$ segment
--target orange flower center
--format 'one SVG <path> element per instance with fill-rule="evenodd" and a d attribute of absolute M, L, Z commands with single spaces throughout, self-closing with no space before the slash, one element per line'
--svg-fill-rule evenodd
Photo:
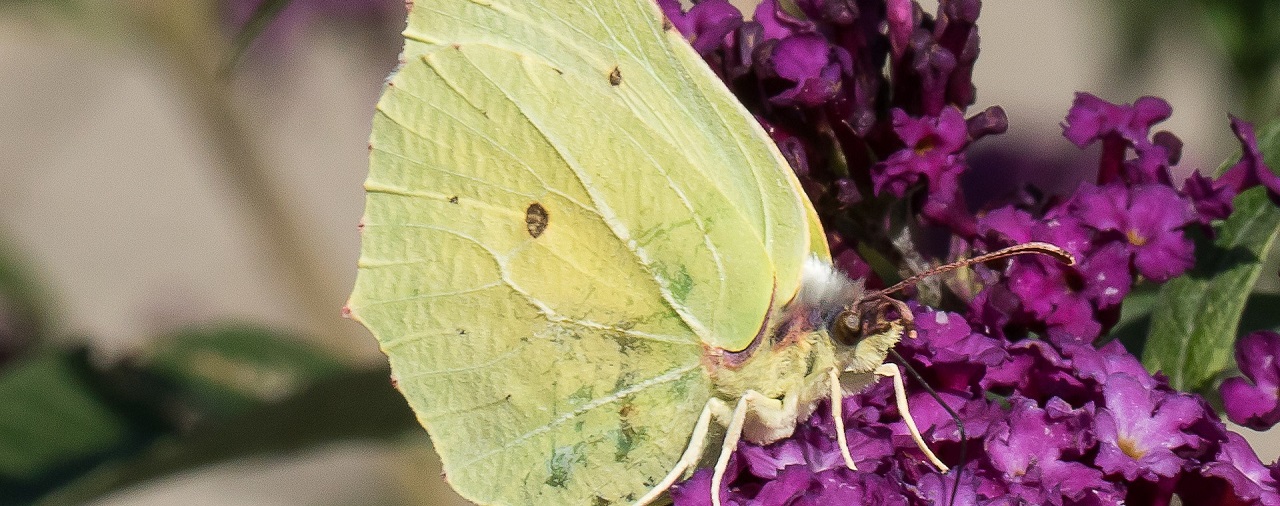
<path fill-rule="evenodd" d="M 933 135 L 927 135 L 916 144 L 914 150 L 917 155 L 923 155 L 934 149 L 937 145 L 937 141 Z"/>
<path fill-rule="evenodd" d="M 1119 447 L 1123 452 L 1136 460 L 1141 458 L 1145 455 L 1146 451 L 1137 446 L 1136 442 L 1124 437 L 1120 437 L 1117 442 Z"/>
<path fill-rule="evenodd" d="M 1130 229 L 1126 235 L 1128 242 L 1135 246 L 1142 246 L 1146 244 L 1148 240 L 1147 238 L 1143 236 L 1140 232 L 1134 229 Z"/>

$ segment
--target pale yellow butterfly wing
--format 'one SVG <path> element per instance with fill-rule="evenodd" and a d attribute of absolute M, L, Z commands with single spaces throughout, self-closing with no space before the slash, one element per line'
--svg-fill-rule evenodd
<path fill-rule="evenodd" d="M 825 254 L 807 203 L 770 140 L 674 32 L 664 32 L 659 12 L 648 0 L 608 2 L 494 2 L 443 0 L 416 4 L 410 16 L 404 64 L 382 96 L 375 119 L 360 271 L 349 309 L 379 339 L 403 391 L 442 455 L 448 480 L 466 497 L 485 504 L 583 504 L 631 500 L 674 465 L 711 390 L 702 358 L 706 347 L 743 348 L 754 338 L 769 310 L 795 293 L 804 257 L 812 250 Z"/>

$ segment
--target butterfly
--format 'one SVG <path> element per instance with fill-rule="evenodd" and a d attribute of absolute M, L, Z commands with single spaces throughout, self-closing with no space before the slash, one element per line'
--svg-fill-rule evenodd
<path fill-rule="evenodd" d="M 791 170 L 769 137 L 649 0 L 571 2 L 560 0 L 431 0 L 411 5 L 400 69 L 388 80 L 374 117 L 359 274 L 346 311 L 374 334 L 390 361 L 396 384 L 430 434 L 451 485 L 466 498 L 482 504 L 648 504 L 700 463 L 712 433 L 724 428 L 711 489 L 715 505 L 729 458 L 741 439 L 763 444 L 784 438 L 824 400 L 830 399 L 845 465 L 856 468 L 842 428 L 841 398 L 887 376 L 893 379 L 899 410 L 924 456 L 942 471 L 947 468 L 926 446 L 910 416 L 897 366 L 884 363 L 887 352 L 909 331 L 902 321 L 865 316 L 906 307 L 881 292 L 871 293 L 833 269 L 821 223 Z"/>

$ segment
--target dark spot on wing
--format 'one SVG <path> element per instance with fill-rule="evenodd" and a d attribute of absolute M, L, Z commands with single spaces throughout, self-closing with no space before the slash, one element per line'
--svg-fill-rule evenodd
<path fill-rule="evenodd" d="M 595 496 L 593 500 L 593 506 L 608 506 L 614 503 L 613 502 L 603 497 L 599 496 Z"/>
<path fill-rule="evenodd" d="M 663 31 L 667 31 L 671 30 L 674 26 L 670 19 L 663 15 L 662 23 Z"/>
<path fill-rule="evenodd" d="M 536 238 L 543 234 L 549 223 L 549 216 L 546 209 L 540 204 L 535 202 L 526 208 L 526 228 L 531 237 Z"/>
<path fill-rule="evenodd" d="M 622 80 L 622 76 L 619 67 L 615 66 L 609 74 L 609 81 L 612 86 L 617 86 L 621 84 Z"/>
<path fill-rule="evenodd" d="M 457 329 L 457 332 L 459 336 L 465 336 L 467 335 L 467 331 L 464 329 Z"/>
<path fill-rule="evenodd" d="M 566 464 L 560 464 L 554 460 L 549 464 L 551 467 L 551 472 L 545 483 L 550 486 L 560 488 L 566 488 L 569 476 L 569 469 Z"/>
<path fill-rule="evenodd" d="M 615 382 L 614 389 L 615 393 L 635 384 L 636 380 L 636 374 L 632 371 L 627 371 L 619 375 Z"/>

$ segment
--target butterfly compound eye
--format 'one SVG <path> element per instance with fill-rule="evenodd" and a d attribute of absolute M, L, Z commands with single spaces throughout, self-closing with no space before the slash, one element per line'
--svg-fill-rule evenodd
<path fill-rule="evenodd" d="M 832 324 L 831 333 L 834 339 L 839 343 L 844 345 L 851 346 L 860 341 L 863 335 L 861 311 L 854 305 L 840 313 Z"/>

